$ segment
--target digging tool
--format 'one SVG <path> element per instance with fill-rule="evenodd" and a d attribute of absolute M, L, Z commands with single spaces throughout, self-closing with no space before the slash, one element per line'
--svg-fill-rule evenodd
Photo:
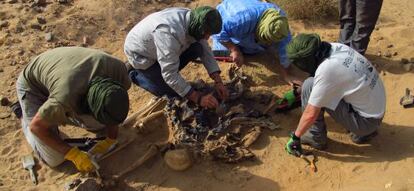
<path fill-rule="evenodd" d="M 35 165 L 35 163 L 34 158 L 32 154 L 29 154 L 22 157 L 22 159 L 23 167 L 30 172 L 30 176 L 33 183 L 36 185 L 38 184 L 37 178 L 35 174 L 33 169 Z"/>
<path fill-rule="evenodd" d="M 410 95 L 410 89 L 406 88 L 405 94 L 400 100 L 400 105 L 401 105 L 405 108 L 412 106 L 414 103 L 414 96 Z"/>
<path fill-rule="evenodd" d="M 310 154 L 301 154 L 300 157 L 301 158 L 307 162 L 308 164 L 309 166 L 310 164 L 310 168 L 312 172 L 317 172 L 317 168 L 315 164 L 316 160 L 317 162 L 316 156 L 312 153 Z M 311 159 L 308 158 L 311 157 Z"/>

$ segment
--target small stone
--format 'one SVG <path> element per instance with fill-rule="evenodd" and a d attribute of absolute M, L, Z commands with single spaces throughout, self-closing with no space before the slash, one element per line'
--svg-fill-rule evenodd
<path fill-rule="evenodd" d="M 4 72 L 4 69 L 2 68 L 0 68 L 0 73 Z"/>
<path fill-rule="evenodd" d="M 377 27 L 375 27 L 375 30 L 378 31 L 380 29 L 377 25 Z"/>
<path fill-rule="evenodd" d="M 32 23 L 30 26 L 32 29 L 41 30 L 41 26 L 40 25 L 36 23 Z"/>
<path fill-rule="evenodd" d="M 8 3 L 11 4 L 17 3 L 17 0 L 9 0 Z"/>
<path fill-rule="evenodd" d="M 89 40 L 88 41 L 88 37 L 86 36 L 84 36 L 83 39 L 83 44 L 87 45 Z"/>
<path fill-rule="evenodd" d="M 46 24 L 46 19 L 44 18 L 46 17 L 41 16 L 37 17 L 37 20 L 39 24 Z"/>
<path fill-rule="evenodd" d="M 46 5 L 46 0 L 34 0 L 34 4 L 39 6 Z"/>
<path fill-rule="evenodd" d="M 393 44 L 389 44 L 388 46 L 387 44 L 387 48 L 392 48 L 393 46 Z"/>
<path fill-rule="evenodd" d="M 397 56 L 398 54 L 398 52 L 396 51 L 395 52 L 394 51 L 392 55 L 394 56 Z"/>
<path fill-rule="evenodd" d="M 400 62 L 401 64 L 405 64 L 409 63 L 409 60 L 405 58 L 402 58 Z"/>
<path fill-rule="evenodd" d="M 54 37 L 52 32 L 48 32 L 50 33 L 46 33 L 45 36 L 45 40 L 48 42 L 54 41 L 53 40 Z"/>
<path fill-rule="evenodd" d="M 390 183 L 385 184 L 384 188 L 385 186 L 385 189 L 388 189 L 392 187 L 392 182 L 388 182 Z"/>
<path fill-rule="evenodd" d="M 411 63 L 407 63 L 409 64 L 404 64 L 403 67 L 406 72 L 412 71 L 411 70 L 413 64 Z"/>
<path fill-rule="evenodd" d="M 12 115 L 10 113 L 2 112 L 4 113 L 0 113 L 0 119 L 3 119 L 8 118 Z"/>
<path fill-rule="evenodd" d="M 383 40 L 385 38 L 381 36 L 377 39 L 379 40 Z"/>
<path fill-rule="evenodd" d="M 79 179 L 75 179 L 67 183 L 64 187 L 66 191 L 72 190 L 73 189 L 81 183 L 81 180 Z"/>
<path fill-rule="evenodd" d="M 70 0 L 57 0 L 58 2 L 62 4 L 69 3 L 70 3 Z"/>
<path fill-rule="evenodd" d="M 377 57 L 378 55 L 379 57 L 382 55 L 381 51 L 378 51 L 377 53 Z"/>
<path fill-rule="evenodd" d="M 20 55 L 20 56 L 24 54 L 26 52 L 22 49 L 20 49 L 19 51 L 18 49 L 18 53 L 17 51 L 18 55 Z"/>
<path fill-rule="evenodd" d="M 43 8 L 38 6 L 34 6 L 36 7 L 33 7 L 33 11 L 34 10 L 39 13 L 43 12 Z"/>
<path fill-rule="evenodd" d="M 21 25 L 23 24 L 17 24 L 17 26 L 15 28 L 15 33 L 22 33 L 24 30 L 23 26 Z"/>
<path fill-rule="evenodd" d="M 385 57 L 390 58 L 392 56 L 391 52 L 387 51 L 384 55 Z"/>
<path fill-rule="evenodd" d="M 1 97 L 1 101 L 0 102 L 1 102 L 1 106 L 8 106 L 10 103 L 9 99 L 6 97 Z"/>
<path fill-rule="evenodd" d="M 7 27 L 9 26 L 9 22 L 7 21 L 0 21 L 0 28 Z"/>

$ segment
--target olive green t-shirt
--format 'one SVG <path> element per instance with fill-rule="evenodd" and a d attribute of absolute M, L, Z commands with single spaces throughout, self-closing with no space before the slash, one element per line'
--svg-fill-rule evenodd
<path fill-rule="evenodd" d="M 102 51 L 93 49 L 78 47 L 63 47 L 47 51 L 41 54 L 29 63 L 22 73 L 26 83 L 29 92 L 31 90 L 42 94 L 48 98 L 46 102 L 39 108 L 38 112 L 43 119 L 54 125 L 73 124 L 71 119 L 76 119 L 78 115 L 88 114 L 84 107 L 90 81 L 96 76 L 107 77 L 119 82 L 127 91 L 131 85 L 126 68 L 122 61 Z"/>

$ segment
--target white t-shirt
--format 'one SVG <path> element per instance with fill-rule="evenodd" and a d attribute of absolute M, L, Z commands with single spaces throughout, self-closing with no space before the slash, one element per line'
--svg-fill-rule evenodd
<path fill-rule="evenodd" d="M 315 74 L 313 88 L 308 103 L 317 107 L 323 107 L 335 110 L 342 98 L 346 102 L 352 105 L 353 109 L 358 112 L 361 116 L 369 118 L 382 118 L 385 111 L 385 92 L 383 84 L 376 70 L 366 58 L 348 46 L 338 43 L 331 43 L 331 55 L 322 62 L 317 69 Z"/>

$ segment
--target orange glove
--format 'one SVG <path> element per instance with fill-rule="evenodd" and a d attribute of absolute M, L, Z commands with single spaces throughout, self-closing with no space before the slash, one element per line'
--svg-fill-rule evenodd
<path fill-rule="evenodd" d="M 90 158 L 86 152 L 80 151 L 77 147 L 73 147 L 65 156 L 64 158 L 73 162 L 77 169 L 81 172 L 90 172 L 94 170 L 95 168 Z"/>

